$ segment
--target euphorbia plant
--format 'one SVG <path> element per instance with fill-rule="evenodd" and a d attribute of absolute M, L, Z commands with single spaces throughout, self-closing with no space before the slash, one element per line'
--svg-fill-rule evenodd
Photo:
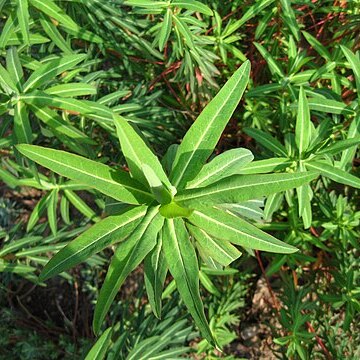
<path fill-rule="evenodd" d="M 250 249 L 284 253 L 292 253 L 297 249 L 278 240 L 233 213 L 229 205 L 240 203 L 292 188 L 301 186 L 314 178 L 316 173 L 305 172 L 289 174 L 238 175 L 242 167 L 252 161 L 252 155 L 247 149 L 235 149 L 227 151 L 207 163 L 227 123 L 238 104 L 247 84 L 250 71 L 250 63 L 246 62 L 240 67 L 203 111 L 191 127 L 178 147 L 171 147 L 165 158 L 168 175 L 158 159 L 144 142 L 141 137 L 126 120 L 117 115 L 113 117 L 122 150 L 127 162 L 130 173 L 69 153 L 26 144 L 17 146 L 19 151 L 34 161 L 60 174 L 97 190 L 119 202 L 128 206 L 97 223 L 57 253 L 47 264 L 40 275 L 42 281 L 78 264 L 111 244 L 118 244 L 96 304 L 93 327 L 97 334 L 107 312 L 120 287 L 128 275 L 143 261 L 146 287 L 150 304 L 156 316 L 161 317 L 161 297 L 163 286 L 168 270 L 174 278 L 181 296 L 202 334 L 210 343 L 216 344 L 207 322 L 199 292 L 199 262 L 197 248 L 202 259 L 215 266 L 226 266 L 242 254 L 234 245 Z"/>

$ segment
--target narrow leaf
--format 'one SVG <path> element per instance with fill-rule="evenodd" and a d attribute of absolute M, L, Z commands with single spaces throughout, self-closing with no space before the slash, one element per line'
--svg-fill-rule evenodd
<path fill-rule="evenodd" d="M 244 130 L 246 134 L 253 138 L 260 144 L 274 153 L 280 156 L 284 156 L 286 157 L 288 156 L 286 148 L 275 138 L 269 134 L 257 129 L 247 128 Z"/>
<path fill-rule="evenodd" d="M 112 259 L 103 285 L 100 291 L 99 297 L 96 304 L 93 323 L 94 332 L 98 333 L 105 317 L 119 289 L 127 277 L 141 262 L 146 256 L 156 245 L 157 235 L 163 224 L 164 218 L 158 212 L 158 207 L 149 208 L 146 215 L 138 226 L 129 236 L 127 240 L 119 244 Z"/>
<path fill-rule="evenodd" d="M 142 189 L 142 185 L 130 178 L 129 174 L 123 171 L 113 169 L 106 165 L 85 158 L 77 155 L 58 150 L 55 150 L 33 145 L 18 145 L 17 148 L 21 153 L 43 166 L 61 175 L 77 181 L 82 184 L 98 190 L 104 194 L 109 196 L 117 200 L 132 204 L 146 203 L 153 199 L 151 195 Z"/>
<path fill-rule="evenodd" d="M 163 247 L 165 256 L 170 272 L 174 278 L 181 297 L 202 334 L 210 343 L 214 345 L 214 339 L 206 319 L 202 302 L 199 291 L 199 273 L 198 262 L 194 247 L 190 241 L 189 235 L 182 219 L 166 219 L 165 224 L 163 238 Z"/>
<path fill-rule="evenodd" d="M 73 267 L 89 258 L 91 256 L 99 252 L 112 244 L 123 241 L 127 238 L 140 222 L 146 213 L 146 206 L 140 206 L 131 209 L 120 215 L 110 216 L 104 219 L 87 230 L 57 253 L 45 266 L 40 275 L 40 280 L 43 281 Z"/>
<path fill-rule="evenodd" d="M 118 115 L 114 115 L 114 121 L 117 129 L 117 133 L 119 138 L 121 147 L 128 164 L 130 171 L 134 177 L 136 179 L 146 185 L 148 182 L 142 170 L 142 165 L 146 165 L 150 167 L 161 181 L 170 189 L 171 185 L 165 173 L 159 160 L 128 122 L 122 117 Z"/>
<path fill-rule="evenodd" d="M 107 351 L 111 343 L 112 329 L 112 327 L 108 327 L 110 328 L 106 329 L 87 354 L 85 358 L 85 360 L 103 360 L 105 357 Z"/>
<path fill-rule="evenodd" d="M 185 187 L 186 183 L 195 177 L 213 151 L 226 125 L 237 106 L 246 87 L 250 72 L 250 62 L 246 61 L 228 81 L 215 97 L 206 107 L 188 131 L 185 136 L 177 151 L 173 170 L 171 174 L 171 179 L 175 187 L 180 188 Z"/>
<path fill-rule="evenodd" d="M 254 199 L 258 199 L 264 196 L 294 188 L 307 183 L 317 177 L 318 173 L 314 172 L 307 172 L 305 173 L 289 173 L 277 174 L 255 175 L 236 175 L 229 177 L 203 188 L 181 190 L 175 197 L 175 201 L 182 205 L 191 206 L 205 204 L 213 204 L 236 203 Z"/>
<path fill-rule="evenodd" d="M 220 240 L 215 237 L 211 237 L 206 231 L 198 227 L 187 224 L 187 227 L 192 235 L 200 245 L 201 247 L 206 253 L 210 257 L 220 264 L 225 267 L 229 265 L 234 261 L 241 256 L 241 252 L 229 242 L 225 240 Z"/>
<path fill-rule="evenodd" d="M 351 186 L 356 188 L 360 188 L 360 180 L 357 176 L 352 175 L 347 172 L 328 164 L 324 162 L 317 161 L 313 161 L 306 163 L 306 167 L 312 170 L 319 171 L 322 175 L 327 177 L 336 182 Z"/>
<path fill-rule="evenodd" d="M 299 154 L 301 158 L 308 147 L 310 142 L 311 132 L 310 112 L 304 88 L 301 86 L 299 95 L 298 112 L 296 123 L 295 134 L 295 141 L 298 148 Z"/>
<path fill-rule="evenodd" d="M 153 312 L 157 318 L 161 319 L 162 293 L 165 280 L 168 269 L 164 256 L 162 248 L 162 231 L 160 231 L 158 235 L 157 246 L 145 257 L 144 264 L 144 273 L 145 285 L 148 298 Z"/>
<path fill-rule="evenodd" d="M 283 242 L 264 232 L 253 225 L 234 215 L 216 208 L 208 208 L 200 210 L 195 210 L 189 218 L 189 221 L 196 226 L 206 231 L 209 235 L 217 237 L 243 247 L 253 249 L 271 252 L 286 253 L 292 253 L 298 251 L 294 247 Z"/>
<path fill-rule="evenodd" d="M 46 82 L 53 79 L 53 78 L 67 70 L 70 69 L 85 59 L 88 56 L 84 54 L 82 55 L 67 55 L 57 59 L 51 60 L 41 65 L 38 69 L 34 71 L 24 84 L 24 93 L 31 89 L 35 89 L 37 88 Z"/>

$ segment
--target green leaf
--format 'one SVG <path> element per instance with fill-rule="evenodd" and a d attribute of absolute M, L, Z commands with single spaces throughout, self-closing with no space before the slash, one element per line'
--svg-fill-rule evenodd
<path fill-rule="evenodd" d="M 185 187 L 186 183 L 195 177 L 213 151 L 226 125 L 236 108 L 246 87 L 250 72 L 250 62 L 246 61 L 227 82 L 215 97 L 205 108 L 186 134 L 176 153 L 173 170 L 171 174 L 171 180 L 177 189 Z"/>
<path fill-rule="evenodd" d="M 126 5 L 142 7 L 150 9 L 160 9 L 165 7 L 168 6 L 168 2 L 164 1 L 143 0 L 142 0 L 128 0 L 124 1 L 125 6 Z"/>
<path fill-rule="evenodd" d="M 11 95 L 13 93 L 19 93 L 19 92 L 16 85 L 12 79 L 12 78 L 7 70 L 0 64 L 0 84 L 1 86 L 7 94 Z"/>
<path fill-rule="evenodd" d="M 14 111 L 14 132 L 17 143 L 32 143 L 32 130 L 30 124 L 28 113 L 26 106 L 23 102 L 19 101 L 15 104 Z"/>
<path fill-rule="evenodd" d="M 29 37 L 29 17 L 28 4 L 28 0 L 18 0 L 16 1 L 17 5 L 17 17 L 22 35 L 24 40 L 25 44 L 28 45 L 30 44 Z"/>
<path fill-rule="evenodd" d="M 58 150 L 55 150 L 33 145 L 23 145 L 17 145 L 17 149 L 24 155 L 43 166 L 61 175 L 77 181 L 82 184 L 98 190 L 104 194 L 123 202 L 131 204 L 137 204 L 146 203 L 154 199 L 150 194 L 143 190 L 141 184 L 130 178 L 129 174 L 123 171 L 113 169 L 106 165 L 85 158 L 77 155 Z"/>
<path fill-rule="evenodd" d="M 213 160 L 206 164 L 204 166 L 196 177 L 192 181 L 188 182 L 186 188 L 203 187 L 219 180 L 225 177 L 240 173 L 241 169 L 253 160 L 253 156 L 250 150 L 241 148 L 229 150 L 215 157 Z"/>
<path fill-rule="evenodd" d="M 144 277 L 146 290 L 149 302 L 151 306 L 153 312 L 156 317 L 160 319 L 161 318 L 162 296 L 163 288 L 167 273 L 168 269 L 164 256 L 162 248 L 162 231 L 160 231 L 158 235 L 157 246 L 145 257 L 144 264 Z"/>
<path fill-rule="evenodd" d="M 303 34 L 306 39 L 309 43 L 324 59 L 328 61 L 332 61 L 332 57 L 330 53 L 325 46 L 324 46 L 314 37 L 310 34 L 305 31 L 302 31 Z"/>
<path fill-rule="evenodd" d="M 225 240 L 220 240 L 215 237 L 211 237 L 205 230 L 187 223 L 187 227 L 192 235 L 200 245 L 204 252 L 210 257 L 220 264 L 225 267 L 229 265 L 238 258 L 242 255 L 240 251 L 229 242 Z"/>
<path fill-rule="evenodd" d="M 168 8 L 165 14 L 163 23 L 162 23 L 160 32 L 159 37 L 159 51 L 163 51 L 166 44 L 169 38 L 171 32 L 172 26 L 172 12 L 170 8 Z"/>
<path fill-rule="evenodd" d="M 257 15 L 264 9 L 270 5 L 275 1 L 273 0 L 259 0 L 249 7 L 245 14 L 237 21 L 235 22 L 229 26 L 224 34 L 224 36 L 230 35 L 238 29 L 244 24 L 251 19 Z"/>
<path fill-rule="evenodd" d="M 342 151 L 354 146 L 356 146 L 360 144 L 360 138 L 359 136 L 355 138 L 344 139 L 346 140 L 340 140 L 336 141 L 328 146 L 316 152 L 317 155 L 321 155 L 325 154 L 330 155 L 335 155 Z"/>
<path fill-rule="evenodd" d="M 24 84 L 24 92 L 27 92 L 28 90 L 37 88 L 42 85 L 48 81 L 53 80 L 53 78 L 65 71 L 70 69 L 85 59 L 87 57 L 86 53 L 81 55 L 66 55 L 62 57 L 51 60 L 42 65 L 34 71 Z"/>
<path fill-rule="evenodd" d="M 90 207 L 74 192 L 70 190 L 64 189 L 64 194 L 66 197 L 76 209 L 86 217 L 91 220 L 95 222 L 101 221 L 100 220 L 100 218 L 96 216 L 96 214 L 94 210 Z"/>
<path fill-rule="evenodd" d="M 307 172 L 305 173 L 287 173 L 277 174 L 255 175 L 236 175 L 229 177 L 203 188 L 181 190 L 175 197 L 175 201 L 181 205 L 190 206 L 194 206 L 204 204 L 211 204 L 238 203 L 254 199 L 258 199 L 264 196 L 298 187 L 312 180 L 319 174 L 315 172 Z"/>
<path fill-rule="evenodd" d="M 268 196 L 265 204 L 264 213 L 264 218 L 266 221 L 270 221 L 272 217 L 273 213 L 279 209 L 283 201 L 284 195 L 281 193 L 276 193 Z"/>
<path fill-rule="evenodd" d="M 97 92 L 96 88 L 93 86 L 88 84 L 82 83 L 68 83 L 66 84 L 62 84 L 56 85 L 45 90 L 44 91 L 45 93 L 63 97 L 71 97 L 89 95 L 96 94 Z"/>
<path fill-rule="evenodd" d="M 165 256 L 170 272 L 174 278 L 179 292 L 185 304 L 202 334 L 211 344 L 215 345 L 215 341 L 212 334 L 206 319 L 199 291 L 199 273 L 198 262 L 194 247 L 190 241 L 189 235 L 182 219 L 166 219 L 165 222 L 163 238 L 163 247 Z"/>
<path fill-rule="evenodd" d="M 30 232 L 34 227 L 46 209 L 49 198 L 49 193 L 41 198 L 37 203 L 32 212 L 27 223 L 26 232 Z"/>
<path fill-rule="evenodd" d="M 244 130 L 246 134 L 253 138 L 260 144 L 274 153 L 280 156 L 284 156 L 286 157 L 288 156 L 286 148 L 275 138 L 269 134 L 257 129 L 248 128 L 244 129 Z"/>
<path fill-rule="evenodd" d="M 87 230 L 74 240 L 69 243 L 53 257 L 45 266 L 40 275 L 39 279 L 43 281 L 75 266 L 114 243 L 124 241 L 138 225 L 146 213 L 146 206 L 140 206 L 130 209 L 120 215 L 110 216 L 97 223 Z"/>
<path fill-rule="evenodd" d="M 347 169 L 347 168 L 352 166 L 352 161 L 356 153 L 356 147 L 353 147 L 353 148 L 345 150 L 342 154 L 340 162 L 340 167 L 343 169 Z M 347 137 L 349 139 L 354 138 L 360 135 L 360 112 L 352 121 L 349 127 Z"/>
<path fill-rule="evenodd" d="M 192 49 L 195 49 L 195 44 L 193 40 L 193 36 L 190 30 L 187 25 L 180 17 L 173 14 L 172 17 L 174 24 L 176 27 L 176 28 L 182 36 L 187 46 Z"/>
<path fill-rule="evenodd" d="M 200 2 L 195 0 L 175 0 L 171 2 L 171 6 L 175 6 L 189 10 L 202 13 L 209 16 L 212 16 L 213 14 L 212 10 L 207 6 Z"/>
<path fill-rule="evenodd" d="M 254 42 L 254 44 L 262 56 L 266 61 L 272 74 L 278 75 L 281 79 L 285 78 L 285 75 L 279 65 L 272 56 L 265 48 L 265 47 L 258 43 Z"/>
<path fill-rule="evenodd" d="M 353 115 L 354 114 L 354 110 L 352 109 L 346 104 L 342 102 L 334 100 L 322 98 L 314 97 L 315 98 L 310 98 L 308 101 L 308 105 L 310 109 L 311 110 L 328 113 L 335 114 L 349 115 Z"/>
<path fill-rule="evenodd" d="M 7 52 L 6 60 L 7 68 L 12 79 L 14 79 L 17 88 L 21 93 L 22 89 L 22 85 L 24 80 L 24 76 L 21 64 L 19 58 L 17 50 L 15 47 L 10 47 L 7 51 Z"/>
<path fill-rule="evenodd" d="M 171 188 L 171 184 L 168 179 L 159 160 L 133 128 L 124 118 L 118 115 L 114 115 L 114 120 L 117 130 L 117 134 L 120 141 L 121 148 L 126 160 L 131 173 L 135 179 L 147 185 L 148 181 L 142 170 L 142 166 L 146 165 L 151 168 L 158 178 L 162 182 L 169 188 Z"/>
<path fill-rule="evenodd" d="M 344 45 L 340 45 L 341 49 L 346 57 L 354 73 L 355 77 L 357 90 L 358 94 L 360 93 L 360 61 L 358 57 L 350 50 L 345 46 Z"/>
<path fill-rule="evenodd" d="M 51 231 L 53 235 L 56 235 L 57 231 L 57 213 L 58 195 L 58 191 L 59 190 L 55 189 L 51 191 L 47 205 L 47 212 L 48 220 Z"/>
<path fill-rule="evenodd" d="M 111 343 L 112 329 L 112 327 L 108 327 L 110 328 L 106 329 L 87 354 L 85 358 L 85 360 L 103 360 L 105 357 L 107 351 Z"/>
<path fill-rule="evenodd" d="M 356 188 L 360 188 L 360 180 L 357 176 L 352 175 L 347 172 L 328 164 L 324 162 L 317 161 L 306 162 L 306 167 L 312 170 L 319 171 L 323 176 L 327 177 L 336 182 L 351 186 Z"/>
<path fill-rule="evenodd" d="M 242 174 L 251 174 L 266 173 L 283 170 L 292 165 L 293 165 L 293 161 L 288 158 L 289 157 L 284 158 L 278 157 L 280 158 L 273 158 L 251 162 L 240 170 L 241 175 Z"/>
<path fill-rule="evenodd" d="M 95 309 L 93 324 L 94 332 L 97 334 L 116 294 L 128 275 L 136 268 L 151 250 L 155 247 L 157 239 L 157 235 L 163 225 L 164 219 L 158 212 L 158 207 L 149 208 L 146 215 L 138 226 L 129 236 L 127 240 L 119 244 L 112 259 L 103 285 L 101 289 Z"/>
<path fill-rule="evenodd" d="M 1 49 L 5 48 L 12 34 L 14 34 L 17 23 L 17 14 L 16 16 L 14 12 L 11 12 L 2 29 L 0 36 L 0 49 Z"/>
<path fill-rule="evenodd" d="M 51 0 L 30 0 L 30 3 L 40 11 L 53 18 L 64 25 L 68 26 L 69 28 L 78 29 L 78 25 L 59 7 Z"/>
<path fill-rule="evenodd" d="M 308 147 L 310 142 L 311 134 L 311 129 L 310 112 L 304 88 L 302 86 L 300 89 L 298 107 L 298 113 L 296 122 L 295 135 L 295 141 L 298 148 L 299 154 L 301 159 Z"/>
<path fill-rule="evenodd" d="M 195 210 L 188 220 L 193 224 L 207 232 L 210 235 L 230 242 L 243 247 L 253 249 L 271 252 L 286 253 L 292 253 L 298 251 L 294 247 L 283 242 L 264 232 L 253 225 L 238 217 L 228 212 L 223 211 L 217 208 L 206 208 L 199 210 Z"/>
<path fill-rule="evenodd" d="M 34 105 L 40 107 L 48 106 L 50 107 L 62 109 L 69 111 L 71 113 L 80 114 L 93 119 L 99 122 L 102 126 L 106 123 L 111 124 L 113 115 L 112 110 L 98 103 L 86 100 L 79 100 L 70 98 L 66 98 L 58 97 L 54 95 L 49 95 L 44 92 L 40 91 L 31 91 L 33 92 L 18 97 L 23 101 L 30 105 Z"/>
<path fill-rule="evenodd" d="M 63 37 L 57 28 L 49 18 L 42 13 L 40 12 L 39 14 L 40 22 L 45 32 L 50 39 L 55 43 L 58 48 L 66 54 L 72 54 L 73 52 L 70 45 L 67 42 Z"/>
<path fill-rule="evenodd" d="M 300 31 L 295 14 L 292 8 L 290 0 L 280 0 L 282 9 L 282 16 L 284 20 L 284 21 L 291 31 L 297 41 L 301 40 L 300 39 Z"/>
<path fill-rule="evenodd" d="M 45 107 L 39 107 L 36 105 L 30 105 L 30 108 L 41 121 L 51 128 L 64 135 L 67 136 L 77 142 L 81 142 L 92 145 L 96 142 L 93 140 L 59 116 L 56 112 Z"/>

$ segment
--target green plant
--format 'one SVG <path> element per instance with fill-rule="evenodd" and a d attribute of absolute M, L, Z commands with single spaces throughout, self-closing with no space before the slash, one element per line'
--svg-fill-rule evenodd
<path fill-rule="evenodd" d="M 131 174 L 107 166 L 72 154 L 30 145 L 18 145 L 18 150 L 32 160 L 56 172 L 97 190 L 122 203 L 136 206 L 126 207 L 120 214 L 107 217 L 72 242 L 51 259 L 42 272 L 40 279 L 45 280 L 85 260 L 88 256 L 101 250 L 110 244 L 119 242 L 97 302 L 94 318 L 94 331 L 98 333 L 112 301 L 127 275 L 145 260 L 145 276 L 149 300 L 156 315 L 160 316 L 162 287 L 168 268 L 175 279 L 177 287 L 188 309 L 205 338 L 213 344 L 213 338 L 205 317 L 199 292 L 197 256 L 189 234 L 200 243 L 207 243 L 205 256 L 225 266 L 242 254 L 231 243 L 252 249 L 286 253 L 295 252 L 295 248 L 279 241 L 229 211 L 222 210 L 218 204 L 239 203 L 302 185 L 315 177 L 317 173 L 305 173 L 262 175 L 236 175 L 244 165 L 252 160 L 252 154 L 242 149 L 228 151 L 204 165 L 211 154 L 225 126 L 238 103 L 247 83 L 250 69 L 249 63 L 244 63 L 202 113 L 190 129 L 179 147 L 172 147 L 165 158 L 171 169 L 169 179 L 165 173 L 160 162 L 126 120 L 114 114 L 113 118 L 117 128 L 121 147 L 128 164 Z M 216 238 L 222 238 L 220 243 Z"/>

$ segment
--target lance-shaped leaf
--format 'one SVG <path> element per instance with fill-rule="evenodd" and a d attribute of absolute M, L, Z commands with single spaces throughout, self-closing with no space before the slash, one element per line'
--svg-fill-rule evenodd
<path fill-rule="evenodd" d="M 23 102 L 19 101 L 15 104 L 14 111 L 14 132 L 16 139 L 17 143 L 31 143 L 32 141 L 32 130 L 30 124 L 28 113 L 28 109 L 27 111 L 26 106 Z"/>
<path fill-rule="evenodd" d="M 108 108 L 96 102 L 85 100 L 79 100 L 70 98 L 60 97 L 54 95 L 50 95 L 44 92 L 40 91 L 33 91 L 33 92 L 26 94 L 20 96 L 19 98 L 27 104 L 36 106 L 41 107 L 47 106 L 66 110 L 70 112 L 73 112 L 81 114 L 100 122 L 101 126 L 105 123 L 112 123 L 112 111 Z"/>
<path fill-rule="evenodd" d="M 158 178 L 170 189 L 171 185 L 165 173 L 159 160 L 127 121 L 122 117 L 118 115 L 114 115 L 114 120 L 117 130 L 117 134 L 120 141 L 120 145 L 127 162 L 129 168 L 134 178 L 147 185 L 148 181 L 142 170 L 142 165 L 146 165 L 151 168 Z"/>
<path fill-rule="evenodd" d="M 40 11 L 53 18 L 70 28 L 74 29 L 78 29 L 78 25 L 59 7 L 56 5 L 54 1 L 50 0 L 30 0 L 30 3 Z"/>
<path fill-rule="evenodd" d="M 85 158 L 77 155 L 58 150 L 51 149 L 33 145 L 27 145 L 23 144 L 16 147 L 24 155 L 41 165 L 61 175 L 77 181 L 82 184 L 98 190 L 104 194 L 123 202 L 131 204 L 138 204 L 150 202 L 153 198 L 151 194 L 142 189 L 142 185 L 131 178 L 128 173 L 121 170 L 116 170 L 106 165 Z"/>
<path fill-rule="evenodd" d="M 229 26 L 227 28 L 224 34 L 224 36 L 230 35 L 238 29 L 248 21 L 257 15 L 264 9 L 270 5 L 275 1 L 273 0 L 262 0 L 264 1 L 260 1 L 256 2 L 248 8 L 244 15 L 238 20 Z"/>
<path fill-rule="evenodd" d="M 127 277 L 142 261 L 151 250 L 155 247 L 158 233 L 163 225 L 164 219 L 158 212 L 158 207 L 148 208 L 148 212 L 136 229 L 132 232 L 127 240 L 119 244 L 112 259 L 103 285 L 101 289 L 95 309 L 93 324 L 94 332 L 97 334 L 108 311 L 119 289 Z"/>
<path fill-rule="evenodd" d="M 296 122 L 295 135 L 295 141 L 298 148 L 300 157 L 302 157 L 304 152 L 306 151 L 309 145 L 310 141 L 311 133 L 310 112 L 307 100 L 305 93 L 305 91 L 302 86 L 300 89 L 298 108 L 298 113 Z"/>
<path fill-rule="evenodd" d="M 95 87 L 89 84 L 83 83 L 68 83 L 66 84 L 62 84 L 56 85 L 46 89 L 44 92 L 48 94 L 50 94 L 62 97 L 71 97 L 88 95 L 95 94 L 97 92 Z"/>
<path fill-rule="evenodd" d="M 195 210 L 188 219 L 191 223 L 204 230 L 210 235 L 220 238 L 240 246 L 247 248 L 271 252 L 286 253 L 292 253 L 298 250 L 296 248 L 283 242 L 264 232 L 253 225 L 238 217 L 228 212 L 226 212 L 217 208 L 206 208 L 199 210 Z"/>
<path fill-rule="evenodd" d="M 17 5 L 17 16 L 20 28 L 25 44 L 29 45 L 29 17 L 28 4 L 28 0 L 18 0 L 16 1 Z"/>
<path fill-rule="evenodd" d="M 249 128 L 245 129 L 246 134 L 253 138 L 260 144 L 274 153 L 280 156 L 284 156 L 286 157 L 288 156 L 286 148 L 275 138 L 269 134 L 257 129 L 256 129 Z"/>
<path fill-rule="evenodd" d="M 252 152 L 246 149 L 241 148 L 229 150 L 215 157 L 213 160 L 206 164 L 204 166 L 196 177 L 191 181 L 187 184 L 186 188 L 203 187 L 219 180 L 222 178 L 230 176 L 235 174 L 239 174 L 242 168 L 253 160 Z"/>
<path fill-rule="evenodd" d="M 340 163 L 340 167 L 345 170 L 347 167 L 351 167 L 353 159 L 358 148 L 354 147 L 353 147 L 342 152 Z M 347 138 L 349 139 L 357 137 L 360 135 L 360 112 L 352 121 L 348 130 Z"/>
<path fill-rule="evenodd" d="M 157 318 L 161 318 L 162 297 L 163 287 L 168 269 L 164 256 L 162 248 L 162 231 L 160 231 L 158 235 L 158 239 L 156 247 L 145 257 L 144 264 L 144 273 L 145 285 L 148 298 L 150 304 L 154 314 Z"/>
<path fill-rule="evenodd" d="M 312 161 L 305 164 L 308 169 L 319 171 L 322 175 L 327 177 L 336 182 L 351 186 L 356 188 L 360 188 L 360 180 L 357 176 L 352 175 L 347 172 L 321 161 Z"/>
<path fill-rule="evenodd" d="M 10 95 L 10 94 L 19 92 L 16 85 L 12 79 L 12 78 L 7 70 L 0 64 L 0 84 L 4 91 Z"/>
<path fill-rule="evenodd" d="M 159 36 L 159 50 L 162 52 L 169 38 L 171 32 L 172 26 L 172 12 L 170 8 L 168 8 L 165 14 L 163 22 L 161 26 L 161 28 Z"/>
<path fill-rule="evenodd" d="M 358 136 L 358 137 L 335 141 L 334 143 L 318 151 L 317 152 L 318 155 L 322 155 L 324 154 L 331 155 L 335 155 L 351 147 L 356 146 L 360 144 L 360 136 Z"/>
<path fill-rule="evenodd" d="M 36 105 L 30 105 L 30 108 L 41 121 L 51 128 L 62 134 L 67 136 L 75 141 L 81 142 L 89 144 L 96 144 L 96 142 L 66 121 L 54 111 L 46 107 L 40 107 Z"/>
<path fill-rule="evenodd" d="M 340 46 L 348 61 L 354 73 L 356 82 L 356 85 L 358 93 L 360 92 L 360 61 L 358 57 L 350 50 L 345 46 L 344 45 L 340 45 Z"/>
<path fill-rule="evenodd" d="M 304 228 L 306 229 L 310 228 L 312 220 L 311 202 L 312 192 L 312 191 L 309 185 L 304 185 L 296 189 L 298 197 L 298 202 L 299 216 L 302 217 L 304 224 Z"/>
<path fill-rule="evenodd" d="M 51 60 L 41 65 L 38 69 L 34 71 L 24 84 L 24 93 L 31 89 L 34 89 L 40 86 L 46 82 L 53 79 L 56 76 L 73 67 L 85 59 L 88 56 L 83 54 L 84 55 L 67 55 L 57 59 Z"/>
<path fill-rule="evenodd" d="M 165 256 L 170 272 L 174 278 L 181 297 L 195 321 L 202 334 L 210 343 L 214 345 L 214 339 L 205 316 L 202 302 L 199 291 L 199 273 L 198 262 L 194 247 L 191 242 L 183 220 L 179 218 L 173 219 L 166 219 L 165 222 L 163 238 L 163 247 Z"/>
<path fill-rule="evenodd" d="M 213 259 L 217 262 L 223 266 L 228 266 L 234 261 L 241 256 L 241 252 L 229 242 L 225 240 L 220 240 L 215 237 L 211 237 L 206 231 L 198 227 L 187 224 L 187 227 L 192 235 L 200 245 L 204 252 Z"/>
<path fill-rule="evenodd" d="M 226 125 L 236 108 L 239 102 L 248 82 L 250 71 L 250 62 L 247 61 L 237 70 L 215 97 L 205 108 L 186 134 L 177 151 L 171 176 L 172 183 L 179 189 L 185 186 L 187 182 L 195 177 L 213 151 Z"/>
<path fill-rule="evenodd" d="M 355 113 L 354 110 L 349 107 L 346 103 L 330 99 L 327 99 L 319 97 L 309 98 L 308 103 L 310 110 L 312 110 L 322 112 L 335 114 L 352 115 Z"/>
<path fill-rule="evenodd" d="M 278 75 L 282 80 L 285 76 L 285 75 L 279 65 L 272 56 L 266 49 L 265 47 L 260 44 L 255 42 L 254 44 L 262 56 L 266 61 L 272 74 Z"/>
<path fill-rule="evenodd" d="M 291 173 L 277 174 L 255 175 L 235 175 L 224 179 L 203 188 L 181 190 L 175 197 L 175 201 L 181 205 L 193 206 L 200 204 L 213 204 L 236 203 L 243 202 L 248 200 L 257 199 L 270 194 L 291 189 L 307 183 L 315 178 L 319 174 L 315 172 L 307 172 L 303 173 Z"/>
<path fill-rule="evenodd" d="M 128 237 L 130 233 L 134 230 L 146 214 L 147 206 L 139 206 L 126 211 L 120 215 L 110 216 L 106 218 L 94 225 L 68 244 L 53 257 L 46 265 L 42 271 L 39 278 L 43 281 L 73 267 L 112 244 L 122 241 Z"/>
<path fill-rule="evenodd" d="M 69 43 L 64 39 L 62 35 L 59 31 L 57 26 L 53 23 L 51 19 L 45 15 L 43 13 L 39 12 L 39 18 L 43 29 L 47 35 L 56 45 L 62 51 L 66 54 L 72 54 L 73 52 Z"/>
<path fill-rule="evenodd" d="M 14 79 L 16 83 L 17 88 L 21 93 L 22 89 L 22 85 L 24 80 L 24 75 L 21 63 L 18 54 L 17 50 L 15 47 L 11 47 L 7 50 L 6 61 L 7 68 L 12 79 Z"/>
<path fill-rule="evenodd" d="M 85 360 L 103 360 L 105 357 L 107 351 L 111 343 L 112 329 L 112 327 L 108 327 L 110 328 L 106 329 L 87 354 L 85 358 Z"/>
<path fill-rule="evenodd" d="M 212 16 L 213 14 L 212 10 L 209 7 L 198 1 L 192 0 L 175 0 L 171 2 L 171 6 L 175 6 L 202 13 L 209 16 Z"/>

